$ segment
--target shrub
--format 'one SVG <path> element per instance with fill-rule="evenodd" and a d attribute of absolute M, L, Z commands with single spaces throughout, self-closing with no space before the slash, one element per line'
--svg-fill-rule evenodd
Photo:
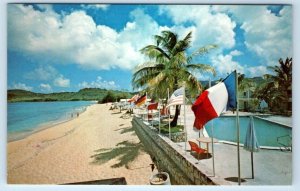
<path fill-rule="evenodd" d="M 102 103 L 113 102 L 117 100 L 117 96 L 113 93 L 110 91 L 108 91 L 106 95 L 102 100 Z"/>

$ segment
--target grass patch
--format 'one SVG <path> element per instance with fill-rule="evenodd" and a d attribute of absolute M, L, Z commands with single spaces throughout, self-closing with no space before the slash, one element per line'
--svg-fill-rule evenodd
<path fill-rule="evenodd" d="M 185 131 L 184 130 L 184 126 L 182 125 L 178 125 L 174 127 L 171 127 L 170 129 L 171 133 L 176 133 Z M 161 133 L 166 134 L 164 133 L 169 133 L 169 129 L 168 125 L 164 126 L 161 126 L 161 130 L 160 128 Z"/>

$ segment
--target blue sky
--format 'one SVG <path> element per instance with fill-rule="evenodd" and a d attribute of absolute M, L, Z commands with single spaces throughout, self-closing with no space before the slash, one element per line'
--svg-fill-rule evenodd
<path fill-rule="evenodd" d="M 223 78 L 230 72 L 236 68 L 248 77 L 260 76 L 270 72 L 266 67 L 277 65 L 279 58 L 292 57 L 292 7 L 279 5 L 275 6 L 257 5 L 139 5 L 70 4 L 8 4 L 7 10 L 8 28 L 8 89 L 22 89 L 46 93 L 62 91 L 76 91 L 88 87 L 127 90 L 131 91 L 131 78 L 133 69 L 148 60 L 138 51 L 145 46 L 154 43 L 153 36 L 164 30 L 170 30 L 178 34 L 181 38 L 191 31 L 193 32 L 192 45 L 188 52 L 192 52 L 197 48 L 210 44 L 217 44 L 218 48 L 201 57 L 195 58 L 195 62 L 206 63 L 216 68 L 217 76 L 213 77 L 208 74 L 193 73 L 201 80 L 216 79 Z"/>

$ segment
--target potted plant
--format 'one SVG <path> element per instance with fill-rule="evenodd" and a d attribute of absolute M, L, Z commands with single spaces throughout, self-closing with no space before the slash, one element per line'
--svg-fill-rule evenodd
<path fill-rule="evenodd" d="M 160 168 L 157 167 L 158 170 L 159 171 L 151 175 L 150 180 L 150 184 L 153 185 L 171 185 L 169 174 L 166 172 L 162 172 L 161 173 Z M 153 172 L 154 168 L 154 164 L 151 164 L 152 170 Z"/>
<path fill-rule="evenodd" d="M 156 172 L 158 173 L 154 173 L 150 178 L 150 184 L 153 185 L 171 185 L 170 181 L 169 174 L 165 172 Z"/>

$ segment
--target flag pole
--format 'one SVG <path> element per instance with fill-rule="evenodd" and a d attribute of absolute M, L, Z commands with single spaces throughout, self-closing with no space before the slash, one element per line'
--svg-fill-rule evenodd
<path fill-rule="evenodd" d="M 184 113 L 184 126 L 185 140 L 185 153 L 187 149 L 186 150 L 187 142 L 187 137 L 186 122 L 186 104 L 185 95 L 186 97 L 185 92 L 185 85 L 184 83 L 183 90 L 183 99 Z"/>
<path fill-rule="evenodd" d="M 148 115 L 148 111 L 147 98 L 147 91 L 146 93 L 146 99 L 145 103 L 146 107 L 146 111 L 147 115 L 146 113 L 147 117 L 147 122 L 149 122 Z"/>
<path fill-rule="evenodd" d="M 159 123 L 159 134 L 161 134 L 161 132 L 160 125 L 161 127 L 160 120 L 160 112 L 161 112 L 160 108 L 161 110 L 160 105 L 161 107 L 160 102 L 160 98 L 159 101 L 158 105 L 159 117 L 158 119 Z"/>
<path fill-rule="evenodd" d="M 212 155 L 213 169 L 213 176 L 215 176 L 215 163 L 214 158 L 215 160 L 214 155 L 214 124 L 212 119 L 211 133 L 211 137 L 212 147 Z M 209 77 L 209 89 L 211 86 L 211 80 Z"/>
<path fill-rule="evenodd" d="M 168 119 L 169 125 L 169 138 L 171 141 L 171 134 L 170 130 L 171 132 L 170 121 L 170 108 L 168 113 L 169 115 L 168 114 L 169 118 L 169 121 Z M 166 90 L 168 90 L 167 94 L 168 92 L 168 102 L 169 100 L 169 88 Z M 168 109 L 167 110 L 168 112 Z"/>
<path fill-rule="evenodd" d="M 211 127 L 212 139 L 211 137 L 212 141 L 212 153 L 213 157 L 212 155 L 213 169 L 213 176 L 215 176 L 215 163 L 214 158 L 215 160 L 214 149 L 214 124 L 212 120 L 212 129 Z"/>
<path fill-rule="evenodd" d="M 240 163 L 240 132 L 239 115 L 239 109 L 238 92 L 238 75 L 236 69 L 235 72 L 236 88 L 235 86 L 236 94 L 236 119 L 237 135 L 237 155 L 238 159 L 237 157 L 238 163 L 238 185 L 241 185 L 241 180 Z"/>

